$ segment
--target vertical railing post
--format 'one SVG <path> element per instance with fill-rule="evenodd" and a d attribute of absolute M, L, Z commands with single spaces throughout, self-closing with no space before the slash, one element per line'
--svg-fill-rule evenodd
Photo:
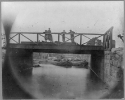
<path fill-rule="evenodd" d="M 39 41 L 39 34 L 37 32 L 37 44 Z"/>
<path fill-rule="evenodd" d="M 20 44 L 20 32 L 18 36 L 19 36 L 18 38 L 19 40 L 18 39 L 19 44 Z"/>
<path fill-rule="evenodd" d="M 80 34 L 80 46 L 82 43 L 82 34 Z"/>
<path fill-rule="evenodd" d="M 60 34 L 58 34 L 58 42 L 60 42 Z"/>
<path fill-rule="evenodd" d="M 105 49 L 105 33 L 103 36 L 103 43 L 102 44 Z"/>

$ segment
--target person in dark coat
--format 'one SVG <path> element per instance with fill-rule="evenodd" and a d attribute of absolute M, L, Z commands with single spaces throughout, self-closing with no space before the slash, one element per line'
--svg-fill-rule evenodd
<path fill-rule="evenodd" d="M 50 28 L 49 28 L 47 32 L 49 33 L 48 36 L 48 40 L 52 42 L 53 42 L 53 39 Z"/>
<path fill-rule="evenodd" d="M 45 30 L 44 34 L 45 32 L 45 41 L 49 40 L 49 41 L 53 42 L 53 40 L 50 28 L 48 29 L 50 30 Z M 47 33 L 47 34 L 46 35 L 46 33 Z"/>
<path fill-rule="evenodd" d="M 74 43 L 74 34 L 75 32 L 71 30 L 70 29 L 70 33 L 69 31 L 71 38 L 71 42 Z"/>
<path fill-rule="evenodd" d="M 62 33 L 61 32 L 62 36 L 62 41 L 65 42 L 65 35 L 66 33 L 64 29 Z"/>

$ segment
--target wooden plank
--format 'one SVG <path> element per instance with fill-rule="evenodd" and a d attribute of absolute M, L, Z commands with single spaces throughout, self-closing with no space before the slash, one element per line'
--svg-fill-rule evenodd
<path fill-rule="evenodd" d="M 78 34 L 81 35 L 79 34 L 86 35 L 103 35 L 105 34 L 93 33 L 75 33 L 73 34 Z M 42 32 L 21 32 L 21 34 L 38 34 L 36 33 L 41 34 L 45 34 L 45 33 Z M 15 34 L 20 32 L 11 32 L 11 34 Z M 52 34 L 60 34 L 62 33 L 58 33 L 54 32 L 55 33 L 51 33 Z M 71 33 L 67 33 L 65 34 L 69 34 Z M 50 34 L 50 33 L 47 33 L 46 34 Z"/>
<path fill-rule="evenodd" d="M 82 45 L 82 35 L 80 35 L 80 45 Z"/>
<path fill-rule="evenodd" d="M 58 43 L 60 40 L 60 35 L 58 33 Z"/>
<path fill-rule="evenodd" d="M 19 35 L 18 39 L 19 45 L 20 43 L 20 32 L 19 34 L 18 37 Z"/>
<path fill-rule="evenodd" d="M 71 51 L 84 50 L 103 50 L 103 47 L 101 46 L 87 46 L 73 45 L 62 45 L 50 44 L 46 45 L 48 44 L 37 44 L 37 46 L 34 42 L 34 44 L 19 44 L 21 45 L 15 44 L 10 44 L 11 49 L 12 48 L 16 48 L 29 49 L 42 49 L 40 50 L 44 49 L 42 50 L 47 49 L 51 51 L 52 49 L 59 50 L 67 50 Z"/>
<path fill-rule="evenodd" d="M 39 42 L 39 34 L 37 32 L 37 42 Z"/>

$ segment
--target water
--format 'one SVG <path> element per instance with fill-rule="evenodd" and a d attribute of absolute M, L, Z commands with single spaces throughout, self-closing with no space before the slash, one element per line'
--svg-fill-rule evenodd
<path fill-rule="evenodd" d="M 89 69 L 79 68 L 73 68 L 75 67 L 69 68 L 64 68 L 62 67 L 49 64 L 41 64 L 41 67 L 35 68 L 33 68 L 33 73 L 32 71 L 33 76 L 28 80 L 30 81 L 24 82 L 22 83 L 25 90 L 30 93 L 30 94 L 36 98 L 40 99 L 42 98 L 53 99 L 57 98 L 58 99 L 78 99 L 80 98 L 85 99 L 87 98 L 89 99 L 96 98 L 94 99 L 102 97 L 108 91 L 104 88 L 106 87 L 104 83 L 100 82 L 97 82 L 89 78 L 90 71 Z"/>
<path fill-rule="evenodd" d="M 45 67 L 44 68 L 40 67 L 40 68 L 33 69 L 33 71 L 34 79 L 40 84 L 41 84 L 38 90 L 39 92 L 40 93 L 41 93 L 47 97 L 65 98 L 75 98 L 79 96 L 80 98 L 83 94 L 83 90 L 85 90 L 85 83 L 83 82 L 86 82 L 86 78 L 87 74 L 89 71 L 85 69 L 83 70 L 74 68 L 70 68 L 68 69 L 56 66 L 50 65 L 41 65 Z M 44 79 L 44 83 L 43 81 Z M 41 91 L 45 91 L 43 92 Z"/>

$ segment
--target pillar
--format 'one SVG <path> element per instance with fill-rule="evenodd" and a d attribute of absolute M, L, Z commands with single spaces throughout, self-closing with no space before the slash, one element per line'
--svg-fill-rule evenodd
<path fill-rule="evenodd" d="M 21 74 L 21 77 L 26 77 L 24 78 L 31 76 L 32 75 L 33 61 L 33 54 L 32 50 L 18 49 L 11 49 L 9 57 L 12 70 L 13 71 L 15 71 L 13 72 L 20 76 Z"/>
<path fill-rule="evenodd" d="M 104 61 L 104 51 L 93 51 L 91 54 L 91 70 L 90 77 L 95 80 L 97 80 L 100 79 L 98 80 L 103 79 L 103 75 Z"/>

